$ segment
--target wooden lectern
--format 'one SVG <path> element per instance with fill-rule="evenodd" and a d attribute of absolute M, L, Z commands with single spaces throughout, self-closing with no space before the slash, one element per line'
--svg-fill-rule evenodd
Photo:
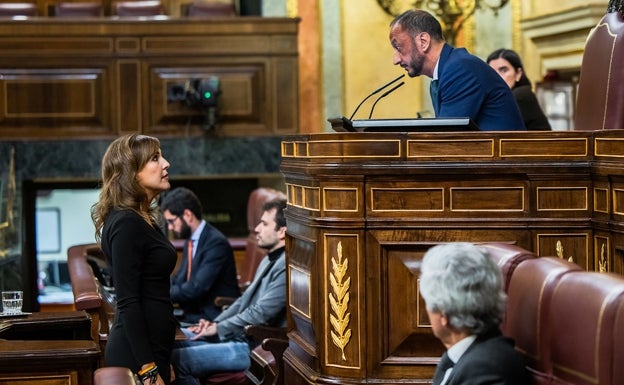
<path fill-rule="evenodd" d="M 449 241 L 502 242 L 519 246 L 540 255 L 559 256 L 590 270 L 624 273 L 624 130 L 604 131 L 530 132 L 447 132 L 414 133 L 404 132 L 360 133 L 346 132 L 287 136 L 283 138 L 281 169 L 285 177 L 288 198 L 287 221 L 288 290 L 290 345 L 285 354 L 285 375 L 289 385 L 382 383 L 387 384 L 428 384 L 444 347 L 431 333 L 423 301 L 418 293 L 419 261 L 431 245 Z"/>

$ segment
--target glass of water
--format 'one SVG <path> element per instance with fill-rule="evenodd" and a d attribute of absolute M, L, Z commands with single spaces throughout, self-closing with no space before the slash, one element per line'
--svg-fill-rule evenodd
<path fill-rule="evenodd" d="M 22 313 L 23 297 L 23 291 L 2 291 L 2 297 L 3 315 L 9 315 L 20 314 Z"/>

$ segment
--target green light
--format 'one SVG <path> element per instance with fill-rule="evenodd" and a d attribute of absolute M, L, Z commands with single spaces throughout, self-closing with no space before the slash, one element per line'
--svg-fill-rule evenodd
<path fill-rule="evenodd" d="M 211 98 L 212 94 L 210 91 L 206 91 L 204 94 L 204 98 L 207 99 Z"/>

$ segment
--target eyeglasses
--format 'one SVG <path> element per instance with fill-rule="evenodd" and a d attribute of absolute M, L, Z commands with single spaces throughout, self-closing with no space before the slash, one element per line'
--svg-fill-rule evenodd
<path fill-rule="evenodd" d="M 166 217 L 165 219 L 167 223 L 167 224 L 172 225 L 179 217 L 180 216 L 175 216 L 175 217 L 167 219 Z"/>

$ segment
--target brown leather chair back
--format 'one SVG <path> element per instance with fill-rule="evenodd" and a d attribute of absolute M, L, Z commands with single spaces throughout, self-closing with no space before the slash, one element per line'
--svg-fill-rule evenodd
<path fill-rule="evenodd" d="M 581 66 L 576 107 L 575 130 L 589 130 L 624 129 L 624 89 L 622 85 L 624 81 L 624 18 L 620 12 L 612 12 L 606 14 L 596 27 L 591 31 L 586 43 Z"/>
<path fill-rule="evenodd" d="M 624 384 L 624 308 L 624 301 L 621 301 L 615 318 L 613 336 L 613 340 L 617 342 L 614 343 L 613 366 L 614 370 L 613 379 L 613 384 Z"/>
<path fill-rule="evenodd" d="M 158 16 L 163 14 L 164 10 L 162 2 L 159 0 L 139 0 L 135 1 L 120 1 L 113 3 L 114 15 L 122 17 Z"/>
<path fill-rule="evenodd" d="M 186 5 L 186 12 L 184 14 L 189 17 L 196 18 L 225 17 L 231 17 L 236 16 L 236 11 L 233 3 L 202 1 L 196 1 Z"/>
<path fill-rule="evenodd" d="M 94 373 L 93 385 L 136 385 L 132 371 L 130 369 L 122 367 L 104 367 L 97 369 Z"/>
<path fill-rule="evenodd" d="M 55 4 L 54 9 L 54 16 L 59 17 L 98 17 L 102 16 L 102 4 L 98 2 L 60 2 Z"/>
<path fill-rule="evenodd" d="M 546 329 L 549 334 L 553 377 L 552 384 L 588 385 L 617 384 L 613 379 L 613 354 L 614 346 L 623 343 L 614 339 L 615 322 L 618 309 L 624 302 L 624 280 L 622 276 L 610 273 L 584 272 L 572 272 L 562 276 L 555 287 L 549 307 L 542 306 L 541 311 L 545 313 Z M 616 364 L 623 365 L 624 361 Z"/>
<path fill-rule="evenodd" d="M 244 262 L 239 273 L 239 284 L 242 288 L 246 288 L 253 280 L 257 267 L 262 259 L 266 254 L 266 250 L 258 247 L 254 229 L 260 221 L 263 212 L 262 207 L 267 202 L 278 198 L 287 199 L 283 192 L 270 188 L 261 187 L 252 191 L 248 199 L 247 208 L 247 218 L 248 234 L 245 251 L 245 257 Z"/>
<path fill-rule="evenodd" d="M 553 293 L 557 284 L 565 275 L 575 271 L 582 271 L 579 266 L 570 262 L 554 257 L 543 257 L 524 260 L 515 268 L 509 284 L 507 310 L 506 317 L 502 329 L 504 334 L 513 338 L 516 343 L 516 348 L 526 356 L 528 368 L 536 384 L 544 385 L 549 384 L 552 370 L 550 363 L 550 338 L 546 326 L 548 321 L 547 314 Z"/>
<path fill-rule="evenodd" d="M 37 16 L 38 12 L 37 7 L 35 3 L 25 2 L 16 2 L 12 3 L 0 3 L 0 17 L 26 16 L 30 17 Z"/>
<path fill-rule="evenodd" d="M 534 258 L 536 257 L 532 252 L 515 245 L 503 243 L 486 243 L 478 245 L 486 249 L 491 259 L 495 261 L 501 269 L 504 282 L 504 289 L 506 293 L 508 290 L 511 277 L 516 267 L 523 261 Z"/>

